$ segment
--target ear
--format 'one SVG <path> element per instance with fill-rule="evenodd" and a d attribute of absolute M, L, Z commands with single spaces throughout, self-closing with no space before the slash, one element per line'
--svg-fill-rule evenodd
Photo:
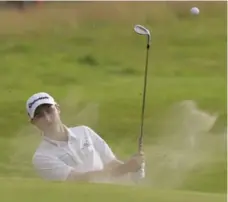
<path fill-rule="evenodd" d="M 56 104 L 56 108 L 59 114 L 60 114 L 61 110 L 60 109 L 60 105 L 58 104 Z"/>

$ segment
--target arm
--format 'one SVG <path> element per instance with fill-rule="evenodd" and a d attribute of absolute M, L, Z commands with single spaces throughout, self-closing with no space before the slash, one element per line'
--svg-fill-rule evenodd
<path fill-rule="evenodd" d="M 124 164 L 125 163 L 117 159 L 115 155 L 109 146 L 103 138 L 102 138 L 95 132 L 90 128 L 86 126 L 85 127 L 86 133 L 90 136 L 95 147 L 95 148 L 98 152 L 104 164 L 104 170 L 110 171 L 112 176 L 120 175 L 120 171 L 122 175 L 123 174 L 125 174 L 128 172 L 122 169 L 124 168 L 121 168 Z"/>
<path fill-rule="evenodd" d="M 113 172 L 112 175 L 114 175 L 116 177 L 127 174 L 129 174 L 130 179 L 136 182 L 140 181 L 141 179 L 145 178 L 145 163 L 144 160 L 141 164 L 140 168 L 136 171 L 132 170 L 134 171 L 130 172 L 131 168 L 131 166 L 129 166 L 129 163 L 126 167 L 126 161 L 125 163 L 121 161 L 117 160 L 113 160 L 106 166 L 110 166 L 110 168 L 113 168 Z"/>
<path fill-rule="evenodd" d="M 86 133 L 90 136 L 94 144 L 96 150 L 98 151 L 105 166 L 104 170 L 108 170 L 110 171 L 112 176 L 114 177 L 118 177 L 129 173 L 131 172 L 135 172 L 136 169 L 137 171 L 137 164 L 140 164 L 136 158 L 132 160 L 131 158 L 129 161 L 124 162 L 116 158 L 116 157 L 109 146 L 108 145 L 103 139 L 90 128 L 85 126 Z"/>
<path fill-rule="evenodd" d="M 96 179 L 100 179 L 104 178 L 106 179 L 110 177 L 110 174 L 104 170 L 93 171 L 82 173 L 77 172 L 76 170 L 72 170 L 68 176 L 66 180 L 69 181 L 78 181 L 83 182 L 83 181 L 85 182 L 96 181 Z"/>
<path fill-rule="evenodd" d="M 83 173 L 78 172 L 75 168 L 69 166 L 59 159 L 51 156 L 47 156 L 40 154 L 35 156 L 33 159 L 33 164 L 35 168 L 38 173 L 38 175 L 44 179 L 52 181 L 83 181 L 88 182 L 93 180 L 94 179 L 102 177 L 106 177 L 108 176 L 108 172 L 102 170 Z"/>

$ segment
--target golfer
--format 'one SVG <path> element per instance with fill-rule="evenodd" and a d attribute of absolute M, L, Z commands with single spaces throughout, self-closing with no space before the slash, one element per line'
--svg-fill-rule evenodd
<path fill-rule="evenodd" d="M 55 181 L 73 181 L 96 182 L 107 182 L 114 181 L 117 179 L 128 176 L 134 176 L 134 180 L 144 178 L 144 157 L 143 153 L 133 155 L 128 161 L 123 162 L 116 157 L 106 142 L 90 128 L 86 126 L 67 127 L 66 125 L 62 123 L 60 116 L 60 108 L 52 96 L 44 92 L 40 92 L 31 96 L 27 101 L 26 106 L 28 115 L 32 124 L 42 132 L 42 141 L 36 150 L 32 160 L 35 169 L 40 177 L 46 180 Z"/>

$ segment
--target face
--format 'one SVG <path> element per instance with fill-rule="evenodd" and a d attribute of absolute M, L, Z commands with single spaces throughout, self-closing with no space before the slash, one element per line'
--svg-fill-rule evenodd
<path fill-rule="evenodd" d="M 50 130 L 55 127 L 60 123 L 60 111 L 58 106 L 56 105 L 44 104 L 42 105 L 41 105 L 35 110 L 34 117 L 31 121 L 32 123 L 33 124 L 42 131 L 45 131 Z"/>

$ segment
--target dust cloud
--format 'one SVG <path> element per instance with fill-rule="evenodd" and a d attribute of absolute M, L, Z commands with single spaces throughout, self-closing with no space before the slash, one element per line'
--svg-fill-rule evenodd
<path fill-rule="evenodd" d="M 195 102 L 190 100 L 188 100 L 178 103 L 171 107 L 171 108 L 163 120 L 163 123 L 161 128 L 162 134 L 154 144 L 145 148 L 147 168 L 146 169 L 146 175 L 145 184 L 155 187 L 162 188 L 177 188 L 181 187 L 191 171 L 205 164 L 217 161 L 223 160 L 226 152 L 226 134 L 213 134 L 211 131 L 218 117 L 216 114 L 210 114 L 198 108 Z"/>

